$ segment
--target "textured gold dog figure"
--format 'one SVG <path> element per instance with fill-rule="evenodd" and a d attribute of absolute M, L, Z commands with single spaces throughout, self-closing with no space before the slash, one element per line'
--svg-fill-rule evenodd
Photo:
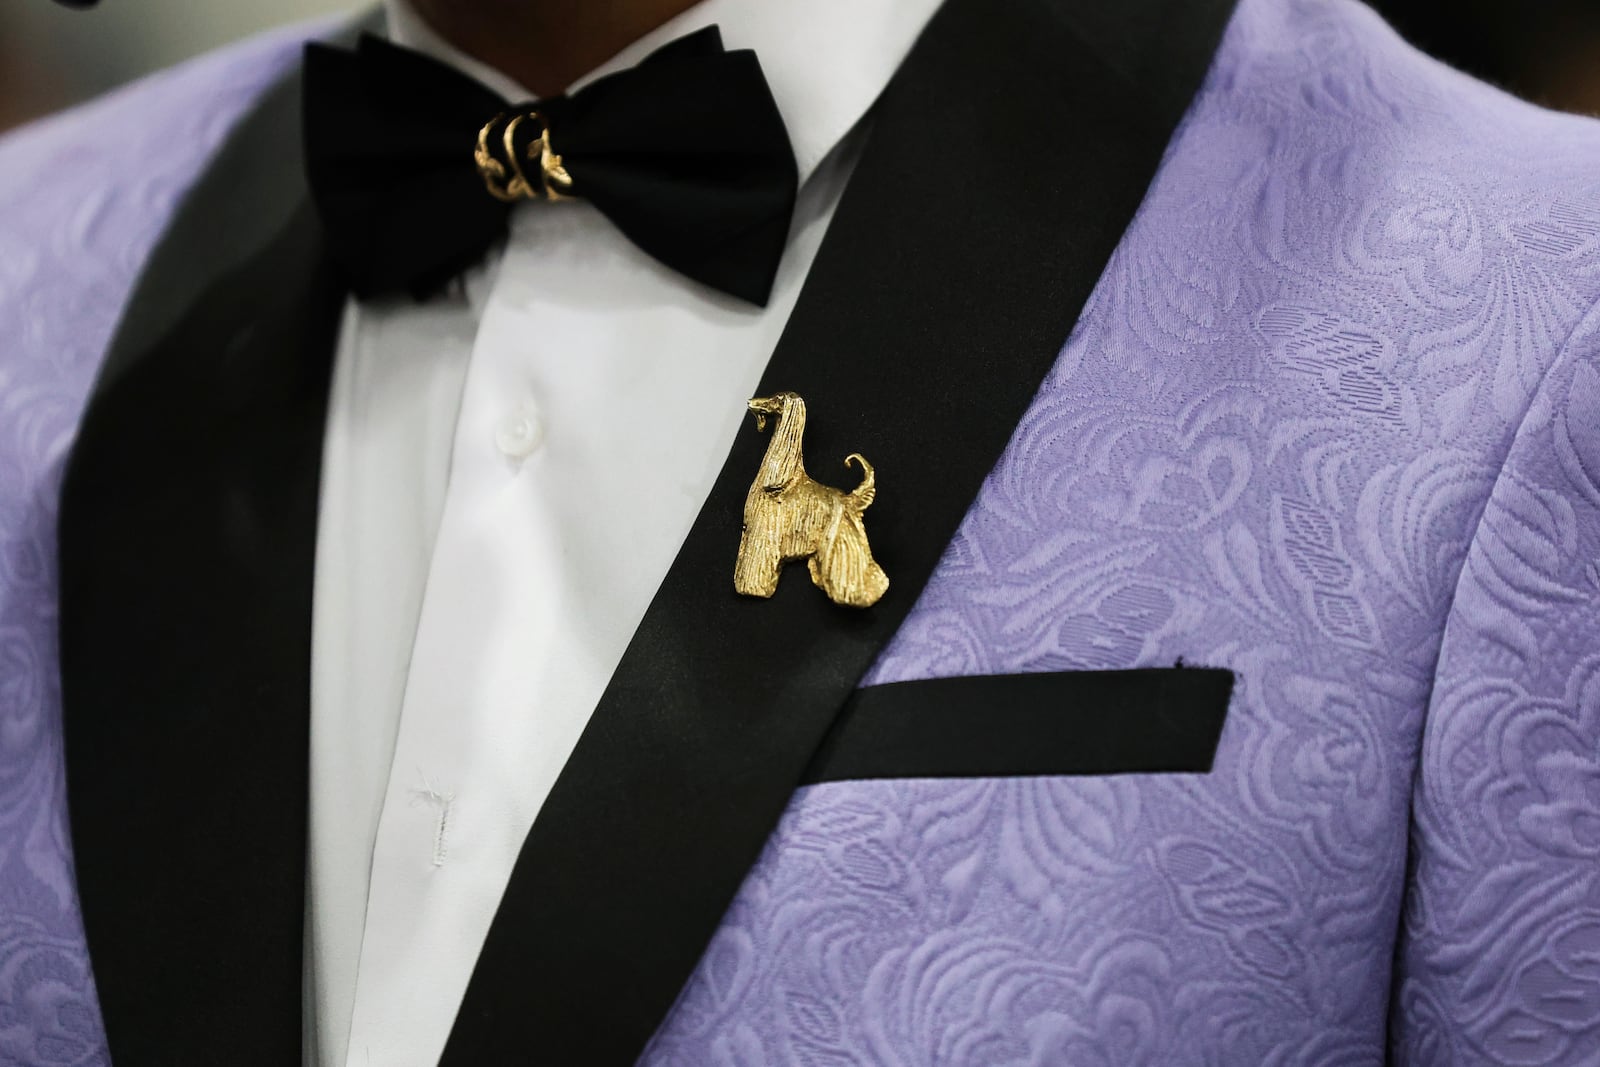
<path fill-rule="evenodd" d="M 765 430 L 767 416 L 776 416 L 776 425 L 756 478 L 746 498 L 743 530 L 735 572 L 735 589 L 742 594 L 768 598 L 775 593 L 784 563 L 806 558 L 811 578 L 836 604 L 868 608 L 882 597 L 890 582 L 872 556 L 861 515 L 876 497 L 874 468 L 858 453 L 846 457 L 846 465 L 860 465 L 862 482 L 849 493 L 819 483 L 807 475 L 803 465 L 802 438 L 806 421 L 805 401 L 790 391 L 751 400 L 748 407 L 756 416 L 758 430 Z"/>

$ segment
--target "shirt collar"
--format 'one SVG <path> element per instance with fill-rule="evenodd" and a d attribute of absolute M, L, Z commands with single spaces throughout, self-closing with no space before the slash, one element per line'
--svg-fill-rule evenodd
<path fill-rule="evenodd" d="M 886 85 L 941 0 L 705 0 L 642 37 L 568 87 L 571 92 L 604 75 L 634 65 L 663 44 L 707 25 L 718 24 L 727 49 L 755 49 L 790 137 L 802 183 L 859 120 Z M 509 101 L 530 100 L 534 95 L 500 72 L 456 49 L 428 26 L 406 0 L 385 0 L 390 39 L 460 69 Z"/>

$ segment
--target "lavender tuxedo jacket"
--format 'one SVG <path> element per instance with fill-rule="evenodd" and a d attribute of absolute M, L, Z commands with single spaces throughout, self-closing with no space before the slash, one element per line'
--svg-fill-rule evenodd
<path fill-rule="evenodd" d="M 1528 106 L 1417 54 L 1354 0 L 1093 3 L 950 0 L 878 106 L 869 143 L 764 384 L 798 390 L 829 416 L 817 452 L 870 451 L 880 474 L 870 532 L 895 586 L 871 614 L 835 610 L 792 574 L 773 603 L 740 601 L 727 586 L 753 444 L 742 442 L 529 840 L 461 1010 L 445 1062 L 691 1065 L 1600 1065 L 1600 123 Z M 329 323 L 338 311 L 300 179 L 296 78 L 303 30 L 266 36 L 174 69 L 0 141 L 0 1064 L 287 1064 L 298 1057 L 310 548 Z M 1202 753 L 1160 760 L 1162 739 L 1199 721 Z M 1034 693 L 926 680 L 1038 675 Z M 1127 685 L 1154 677 L 1165 695 L 1129 700 Z M 991 734 L 1035 752 L 986 750 Z"/>

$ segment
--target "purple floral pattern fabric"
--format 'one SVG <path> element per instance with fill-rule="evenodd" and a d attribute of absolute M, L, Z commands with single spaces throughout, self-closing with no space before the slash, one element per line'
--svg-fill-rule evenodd
<path fill-rule="evenodd" d="M 1413 838 L 1417 872 L 1406 907 L 1404 955 L 1397 992 L 1402 1062 L 1418 1064 L 1600 1065 L 1600 358 L 1600 315 L 1591 312 L 1546 374 L 1491 491 L 1457 585 L 1425 726 L 1417 778 Z"/>
<path fill-rule="evenodd" d="M 1202 91 L 1062 355 L 870 683 L 954 674 L 1198 663 L 1232 667 L 1240 678 L 1214 772 L 1207 776 L 833 783 L 800 790 L 643 1062 L 659 1067 L 817 1065 L 1276 1065 L 1600 1064 L 1600 299 L 1600 124 L 1530 108 L 1419 56 L 1352 0 L 1243 0 Z M 54 512 L 62 459 L 120 305 L 175 202 L 238 112 L 295 53 L 294 32 L 217 55 L 0 142 L 0 825 L 0 1065 L 106 1063 L 72 888 L 62 794 L 54 655 Z"/>

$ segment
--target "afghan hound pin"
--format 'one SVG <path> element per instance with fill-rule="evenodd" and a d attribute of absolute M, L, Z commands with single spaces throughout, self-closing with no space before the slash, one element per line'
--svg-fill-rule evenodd
<path fill-rule="evenodd" d="M 806 558 L 812 580 L 833 602 L 850 607 L 870 607 L 882 597 L 889 584 L 886 574 L 872 557 L 862 515 L 875 499 L 874 467 L 859 453 L 849 455 L 844 463 L 861 467 L 862 482 L 848 493 L 814 481 L 803 469 L 802 438 L 806 421 L 806 403 L 794 392 L 783 392 L 750 401 L 748 407 L 756 416 L 758 430 L 765 430 L 767 416 L 777 416 L 771 439 L 744 506 L 744 526 L 735 569 L 735 589 L 741 594 L 766 598 L 775 593 L 784 563 Z"/>

